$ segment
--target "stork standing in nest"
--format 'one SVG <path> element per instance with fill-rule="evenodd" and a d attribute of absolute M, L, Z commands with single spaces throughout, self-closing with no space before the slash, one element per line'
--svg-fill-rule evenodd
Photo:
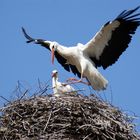
<path fill-rule="evenodd" d="M 71 86 L 66 83 L 62 83 L 58 81 L 58 71 L 57 70 L 53 70 L 52 73 L 52 85 L 54 96 L 59 97 L 59 96 L 74 95 L 76 94 L 76 90 Z"/>
<path fill-rule="evenodd" d="M 39 44 L 48 49 L 52 52 L 52 64 L 54 61 L 54 54 L 58 61 L 64 68 L 65 70 L 73 72 L 76 75 L 80 78 L 80 80 L 74 79 L 76 78 L 70 78 L 76 82 L 81 82 L 84 77 L 85 77 L 91 86 L 96 90 L 103 90 L 107 88 L 108 82 L 97 69 L 97 67 L 103 67 L 103 69 L 106 69 L 117 61 L 119 57 L 126 49 L 131 40 L 132 36 L 135 32 L 137 28 L 140 24 L 140 16 L 139 18 L 140 13 L 134 14 L 139 8 L 140 6 L 136 8 L 131 10 L 125 10 L 123 11 L 112 21 L 107 22 L 95 35 L 90 41 L 85 44 L 78 43 L 76 46 L 70 47 L 66 47 L 56 42 L 44 40 L 45 39 L 35 39 L 31 37 L 26 33 L 24 28 L 22 28 L 24 35 L 28 40 L 27 43 L 34 42 L 35 44 Z"/>

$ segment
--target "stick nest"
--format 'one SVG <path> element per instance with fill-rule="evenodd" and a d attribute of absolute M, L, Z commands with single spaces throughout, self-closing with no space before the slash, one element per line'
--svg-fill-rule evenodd
<path fill-rule="evenodd" d="M 74 96 L 60 97 L 58 98 L 47 95 L 38 96 L 30 97 L 26 99 L 17 99 L 17 100 L 7 104 L 1 109 L 0 124 L 0 136 L 1 140 L 140 140 L 139 135 L 135 132 L 134 127 L 132 123 L 132 119 L 123 113 L 117 108 L 102 100 L 98 97 L 94 95 L 86 96 L 78 95 Z"/>

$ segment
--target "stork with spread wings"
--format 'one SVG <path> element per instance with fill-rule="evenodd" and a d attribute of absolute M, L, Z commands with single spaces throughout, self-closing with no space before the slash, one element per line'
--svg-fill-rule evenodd
<path fill-rule="evenodd" d="M 24 28 L 22 28 L 24 35 L 28 40 L 27 43 L 34 42 L 35 44 L 39 44 L 46 48 L 50 50 L 52 54 L 52 64 L 54 60 L 54 56 L 55 56 L 59 63 L 63 66 L 65 70 L 73 72 L 76 75 L 81 79 L 79 80 L 73 79 L 75 83 L 76 82 L 81 82 L 83 78 L 86 78 L 87 80 L 93 88 L 93 89 L 97 90 L 101 90 L 106 89 L 108 82 L 101 74 L 97 69 L 97 67 L 101 67 L 101 66 L 105 69 L 116 62 L 121 54 L 125 51 L 129 44 L 131 40 L 132 36 L 135 32 L 137 28 L 140 24 L 140 13 L 135 13 L 140 7 L 140 6 L 139 6 L 134 9 L 130 10 L 125 10 L 123 11 L 112 21 L 107 22 L 96 34 L 90 41 L 85 44 L 78 43 L 76 46 L 70 47 L 66 47 L 56 42 L 54 42 L 42 39 L 35 39 L 29 36 L 26 32 Z"/>

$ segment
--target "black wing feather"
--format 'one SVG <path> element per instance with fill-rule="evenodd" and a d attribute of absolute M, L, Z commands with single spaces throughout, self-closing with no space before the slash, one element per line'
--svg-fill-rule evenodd
<path fill-rule="evenodd" d="M 35 40 L 35 39 L 29 36 L 26 32 L 24 28 L 22 26 L 22 31 L 26 39 L 28 39 L 28 41 L 25 41 L 28 43 L 36 41 Z"/>
<path fill-rule="evenodd" d="M 66 70 L 70 72 L 70 68 L 68 64 L 66 62 L 68 61 L 63 57 L 56 51 L 55 54 L 55 56 L 57 60 L 64 68 Z"/>
<path fill-rule="evenodd" d="M 132 15 L 140 6 L 138 6 L 138 7 L 132 10 L 128 11 L 123 11 L 115 20 L 119 21 L 120 23 L 119 27 L 118 27 L 113 31 L 112 32 L 112 36 L 108 44 L 104 49 L 102 55 L 101 55 L 99 60 L 97 60 L 96 65 L 99 66 L 103 66 L 104 70 L 105 69 L 109 66 L 116 62 L 119 57 L 126 49 L 131 40 L 132 36 L 135 32 L 137 28 L 140 24 L 140 18 L 138 18 L 136 17 L 140 15 L 140 13 Z"/>
<path fill-rule="evenodd" d="M 22 31 L 24 35 L 27 40 L 26 42 L 29 43 L 34 42 L 35 44 L 39 44 L 49 50 L 50 50 L 50 46 L 49 48 L 50 44 L 51 43 L 45 42 L 44 41 L 46 40 L 42 39 L 35 39 L 30 36 L 26 33 L 26 31 L 22 26 Z"/>
<path fill-rule="evenodd" d="M 75 74 L 73 75 L 77 75 L 80 79 L 81 77 L 81 73 L 77 70 L 76 66 L 69 64 L 70 67 L 72 72 Z"/>
<path fill-rule="evenodd" d="M 116 19 L 122 19 L 123 17 L 123 20 L 126 16 L 127 17 L 132 14 L 137 10 L 140 8 L 140 6 L 136 7 L 135 9 L 129 10 L 125 10 L 120 14 L 118 15 Z"/>
<path fill-rule="evenodd" d="M 71 71 L 75 74 L 73 75 L 77 75 L 80 79 L 81 75 L 77 69 L 76 66 L 69 64 L 67 64 L 67 60 L 56 51 L 55 54 L 55 56 L 57 60 L 64 68 L 66 70 L 69 72 Z"/>

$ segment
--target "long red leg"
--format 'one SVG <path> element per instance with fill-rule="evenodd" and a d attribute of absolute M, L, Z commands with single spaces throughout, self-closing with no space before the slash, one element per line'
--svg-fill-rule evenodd
<path fill-rule="evenodd" d="M 74 78 L 70 78 L 66 81 L 68 82 L 71 81 L 73 82 L 70 82 L 70 84 L 81 83 L 88 85 L 90 85 L 90 83 L 89 82 L 85 82 L 84 83 L 83 78 L 79 79 Z"/>

